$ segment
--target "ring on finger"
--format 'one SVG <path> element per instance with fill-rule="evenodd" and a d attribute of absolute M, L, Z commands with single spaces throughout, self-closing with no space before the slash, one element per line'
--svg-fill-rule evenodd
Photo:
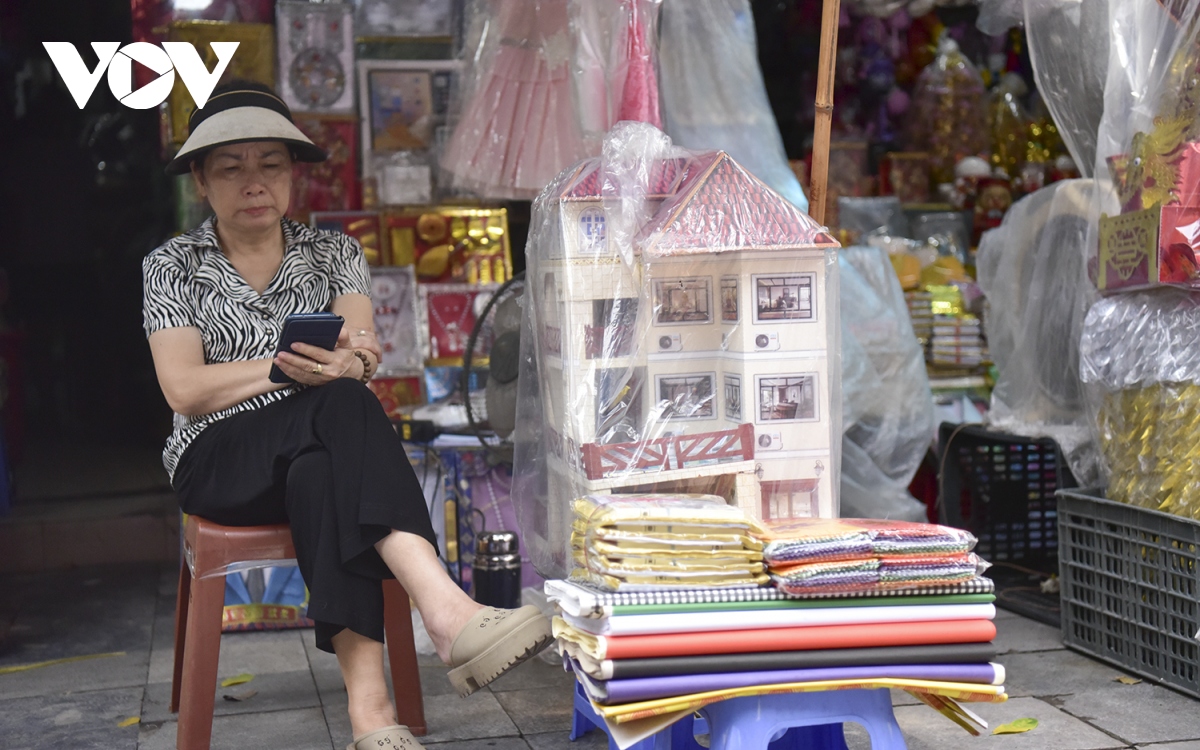
<path fill-rule="evenodd" d="M 322 374 L 323 370 L 323 366 L 318 363 L 312 368 L 311 372 L 318 375 Z"/>

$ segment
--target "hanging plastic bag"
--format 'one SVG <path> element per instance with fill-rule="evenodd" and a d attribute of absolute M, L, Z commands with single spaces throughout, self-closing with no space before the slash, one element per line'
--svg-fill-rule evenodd
<path fill-rule="evenodd" d="M 744 167 L 805 212 L 809 203 L 789 165 L 779 130 L 769 102 L 758 61 L 754 24 L 749 0 L 666 0 L 662 9 L 660 62 L 665 128 L 676 144 L 693 150 L 720 149 L 729 153 Z"/>

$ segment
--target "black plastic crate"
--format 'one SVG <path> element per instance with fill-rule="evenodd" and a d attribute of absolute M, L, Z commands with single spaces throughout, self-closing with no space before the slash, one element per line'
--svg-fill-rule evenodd
<path fill-rule="evenodd" d="M 940 469 L 939 508 L 943 523 L 971 531 L 978 539 L 976 550 L 988 562 L 1010 564 L 1050 574 L 1058 571 L 1058 534 L 1056 490 L 1076 485 L 1054 440 L 1047 438 L 1031 438 L 990 431 L 980 425 L 958 425 L 943 423 L 939 429 Z"/>
<path fill-rule="evenodd" d="M 1075 491 L 1065 490 L 1059 493 L 1060 569 L 1063 642 L 1069 647 L 1195 697 L 1200 695 L 1200 593 L 1200 522 L 1104 499 L 1094 490 Z"/>

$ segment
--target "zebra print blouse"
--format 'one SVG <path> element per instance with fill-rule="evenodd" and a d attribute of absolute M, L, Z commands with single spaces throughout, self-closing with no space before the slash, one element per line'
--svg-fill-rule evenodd
<path fill-rule="evenodd" d="M 286 317 L 294 313 L 327 311 L 337 296 L 354 293 L 370 295 L 370 278 L 364 255 L 357 241 L 341 233 L 318 230 L 287 219 L 281 220 L 286 249 L 281 266 L 262 296 L 250 287 L 220 250 L 212 217 L 193 230 L 170 240 L 152 252 L 143 260 L 143 313 L 146 336 L 165 328 L 194 326 L 201 331 L 206 364 L 272 358 Z M 171 478 L 185 449 L 206 427 L 226 417 L 284 399 L 298 390 L 296 386 L 263 394 L 213 414 L 188 417 L 177 414 L 163 454 L 164 465 Z"/>

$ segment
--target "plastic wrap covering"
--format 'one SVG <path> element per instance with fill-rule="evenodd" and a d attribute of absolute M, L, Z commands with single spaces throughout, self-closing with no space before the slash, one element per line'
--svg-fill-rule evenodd
<path fill-rule="evenodd" d="M 1096 412 L 1099 437 L 1110 474 L 1107 495 L 1112 499 L 1200 519 L 1200 460 L 1195 443 L 1200 419 L 1200 301 L 1194 293 L 1164 289 L 1114 296 L 1097 302 L 1086 315 L 1080 348 L 1081 373 Z"/>
<path fill-rule="evenodd" d="M 1109 57 L 1107 26 L 1109 0 L 1024 0 L 1026 37 L 1037 87 L 1058 128 L 1058 132 L 1083 176 L 1092 177 L 1096 151 L 1096 138 L 1104 108 L 1104 89 Z"/>
<path fill-rule="evenodd" d="M 976 21 L 977 27 L 985 33 L 994 36 L 1004 35 L 1010 28 L 1021 25 L 1024 20 L 1024 0 L 979 0 L 979 14 Z M 1077 5 L 1079 0 L 1073 0 Z"/>
<path fill-rule="evenodd" d="M 843 516 L 921 521 L 926 517 L 925 507 L 906 491 L 934 435 L 934 409 L 921 346 L 912 331 L 905 298 L 883 248 L 853 246 L 840 252 L 842 340 L 842 403 L 844 431 L 842 440 L 841 511 Z"/>
<path fill-rule="evenodd" d="M 666 130 L 676 144 L 693 149 L 723 149 L 744 167 L 804 211 L 809 205 L 788 162 L 779 129 L 769 103 L 758 61 L 754 23 L 749 0 L 668 0 L 662 8 L 660 54 L 663 105 Z"/>
<path fill-rule="evenodd" d="M 1079 339 L 1085 315 L 1097 295 L 1087 276 L 1088 218 L 1092 203 L 1093 181 L 1068 179 L 1038 191 L 1015 203 L 999 228 L 984 233 L 976 257 L 978 281 L 989 302 L 984 320 L 988 343 L 998 374 L 987 419 L 994 428 L 1020 435 L 1053 437 L 1059 444 L 1076 478 L 1086 487 L 1100 481 L 1100 455 L 1094 441 L 1079 375 Z"/>
<path fill-rule="evenodd" d="M 1200 290 L 1200 274 L 1197 270 L 1197 219 L 1200 215 L 1200 4 L 1170 3 L 1170 11 L 1155 3 L 1113 3 L 1110 9 L 1110 61 L 1105 90 L 1105 108 L 1099 134 L 1095 171 L 1098 182 L 1106 188 L 1097 198 L 1096 283 L 1105 292 L 1168 284 Z"/>
<path fill-rule="evenodd" d="M 938 47 L 938 52 L 933 62 L 922 71 L 915 88 L 909 131 L 909 136 L 913 149 L 930 152 L 932 178 L 936 184 L 954 182 L 955 165 L 965 157 L 986 154 L 990 148 L 990 135 L 987 128 L 985 85 L 979 72 L 962 53 L 954 40 L 944 35 Z"/>
<path fill-rule="evenodd" d="M 836 242 L 809 217 L 722 152 L 691 152 L 675 147 L 661 131 L 645 124 L 622 122 L 607 137 L 601 155 L 564 172 L 535 200 L 527 256 L 527 282 L 517 420 L 514 491 L 523 533 L 538 572 L 550 578 L 569 574 L 571 501 L 589 494 L 643 490 L 718 494 L 754 518 L 832 516 L 837 513 L 841 405 Z"/>

